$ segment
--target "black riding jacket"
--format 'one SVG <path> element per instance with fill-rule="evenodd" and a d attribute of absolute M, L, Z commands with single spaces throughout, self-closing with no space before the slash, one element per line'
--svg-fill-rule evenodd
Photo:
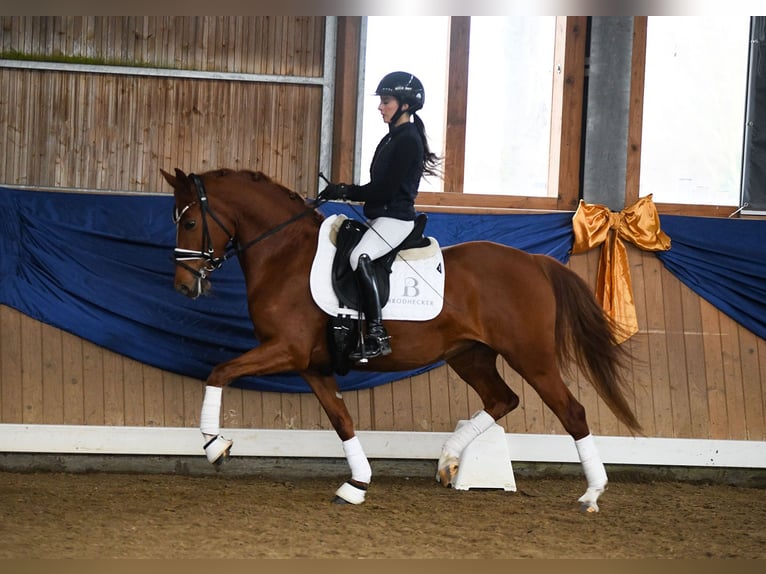
<path fill-rule="evenodd" d="M 414 220 L 416 216 L 414 205 L 423 171 L 424 149 L 421 137 L 414 123 L 408 122 L 390 129 L 388 134 L 380 141 L 375 151 L 370 168 L 370 182 L 364 185 L 349 185 L 347 195 L 348 199 L 364 202 L 364 213 L 367 218 L 388 217 L 406 220 Z"/>

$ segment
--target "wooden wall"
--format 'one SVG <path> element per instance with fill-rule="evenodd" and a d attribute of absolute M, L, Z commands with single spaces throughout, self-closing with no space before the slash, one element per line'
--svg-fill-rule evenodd
<path fill-rule="evenodd" d="M 28 56 L 47 56 L 49 60 L 55 61 L 182 69 L 206 71 L 321 77 L 323 72 L 324 35 L 325 17 L 266 16 L 0 16 L 0 52 Z"/>
<path fill-rule="evenodd" d="M 158 169 L 196 171 L 223 167 L 260 169 L 293 189 L 314 193 L 318 185 L 318 155 L 322 106 L 322 85 L 291 82 L 267 82 L 241 75 L 241 80 L 184 77 L 184 70 L 253 74 L 293 75 L 309 79 L 323 75 L 324 17 L 16 17 L 0 16 L 0 51 L 3 57 L 32 56 L 60 62 L 63 68 L 46 70 L 0 67 L 0 133 L 9 135 L 0 138 L 0 183 L 10 184 L 144 192 L 169 191 Z M 174 75 L 156 76 L 100 72 L 105 64 L 130 67 L 140 74 L 143 67 L 175 68 Z"/>
<path fill-rule="evenodd" d="M 766 342 L 740 326 L 692 292 L 663 267 L 655 255 L 628 246 L 640 331 L 627 342 L 636 358 L 631 370 L 634 409 L 648 437 L 766 440 L 766 394 L 761 382 L 766 379 Z M 0 423 L 36 423 L 198 427 L 204 382 L 162 371 L 123 357 L 58 329 L 41 323 L 0 305 Z M 446 366 L 424 374 L 367 390 L 343 393 L 359 430 L 450 431 L 481 406 L 476 394 Z M 301 429 L 332 429 L 313 394 L 262 392 L 229 388 L 224 393 L 222 426 L 232 428 Z M 504 378 L 522 399 L 520 407 L 500 421 L 509 433 L 564 434 L 562 426 L 528 385 L 501 361 Z M 578 374 L 567 383 L 585 407 L 593 432 L 600 435 L 630 436 Z M 569 265 L 593 285 L 596 274 L 598 250 L 572 257 Z"/>

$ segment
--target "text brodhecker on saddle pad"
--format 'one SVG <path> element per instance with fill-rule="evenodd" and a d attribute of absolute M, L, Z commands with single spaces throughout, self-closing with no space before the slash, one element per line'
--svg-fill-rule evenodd
<path fill-rule="evenodd" d="M 440 313 L 443 305 L 445 271 L 442 253 L 437 241 L 433 238 L 429 238 L 432 246 L 402 251 L 395 260 L 391 272 L 389 298 L 382 310 L 384 320 L 412 320 L 421 321 L 433 319 Z M 325 312 L 331 315 L 356 315 L 359 311 L 341 306 L 332 286 L 331 269 L 336 250 L 332 240 L 333 230 L 346 217 L 342 215 L 332 215 L 323 222 L 319 233 L 317 251 L 312 267 L 310 279 L 312 296 L 317 305 Z"/>

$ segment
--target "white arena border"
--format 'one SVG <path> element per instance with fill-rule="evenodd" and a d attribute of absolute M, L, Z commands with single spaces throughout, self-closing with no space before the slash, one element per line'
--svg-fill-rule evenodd
<path fill-rule="evenodd" d="M 26 424 L 0 424 L 0 453 L 44 453 L 51 454 L 203 456 L 201 433 L 196 428 Z M 596 435 L 595 440 L 605 464 L 738 468 L 766 468 L 766 441 L 660 438 L 601 436 Z M 231 456 L 273 457 L 344 458 L 341 443 L 334 431 L 314 430 L 288 430 L 223 428 L 222 435 L 234 440 Z M 438 459 L 442 445 L 450 433 L 443 432 L 357 431 L 368 458 L 374 459 Z M 511 461 L 520 462 L 579 463 L 574 441 L 567 435 L 515 434 L 506 433 Z"/>

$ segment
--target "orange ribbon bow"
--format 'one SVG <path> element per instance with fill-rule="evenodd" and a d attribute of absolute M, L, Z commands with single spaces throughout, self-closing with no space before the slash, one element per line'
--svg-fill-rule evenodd
<path fill-rule="evenodd" d="M 610 211 L 606 206 L 589 204 L 581 200 L 573 217 L 574 241 L 572 253 L 582 253 L 603 243 L 599 263 L 595 295 L 607 313 L 616 323 L 619 332 L 615 333 L 618 344 L 623 342 L 639 331 L 635 309 L 629 263 L 623 238 L 645 251 L 664 251 L 670 249 L 671 240 L 660 228 L 659 217 L 650 193 L 619 213 Z"/>

